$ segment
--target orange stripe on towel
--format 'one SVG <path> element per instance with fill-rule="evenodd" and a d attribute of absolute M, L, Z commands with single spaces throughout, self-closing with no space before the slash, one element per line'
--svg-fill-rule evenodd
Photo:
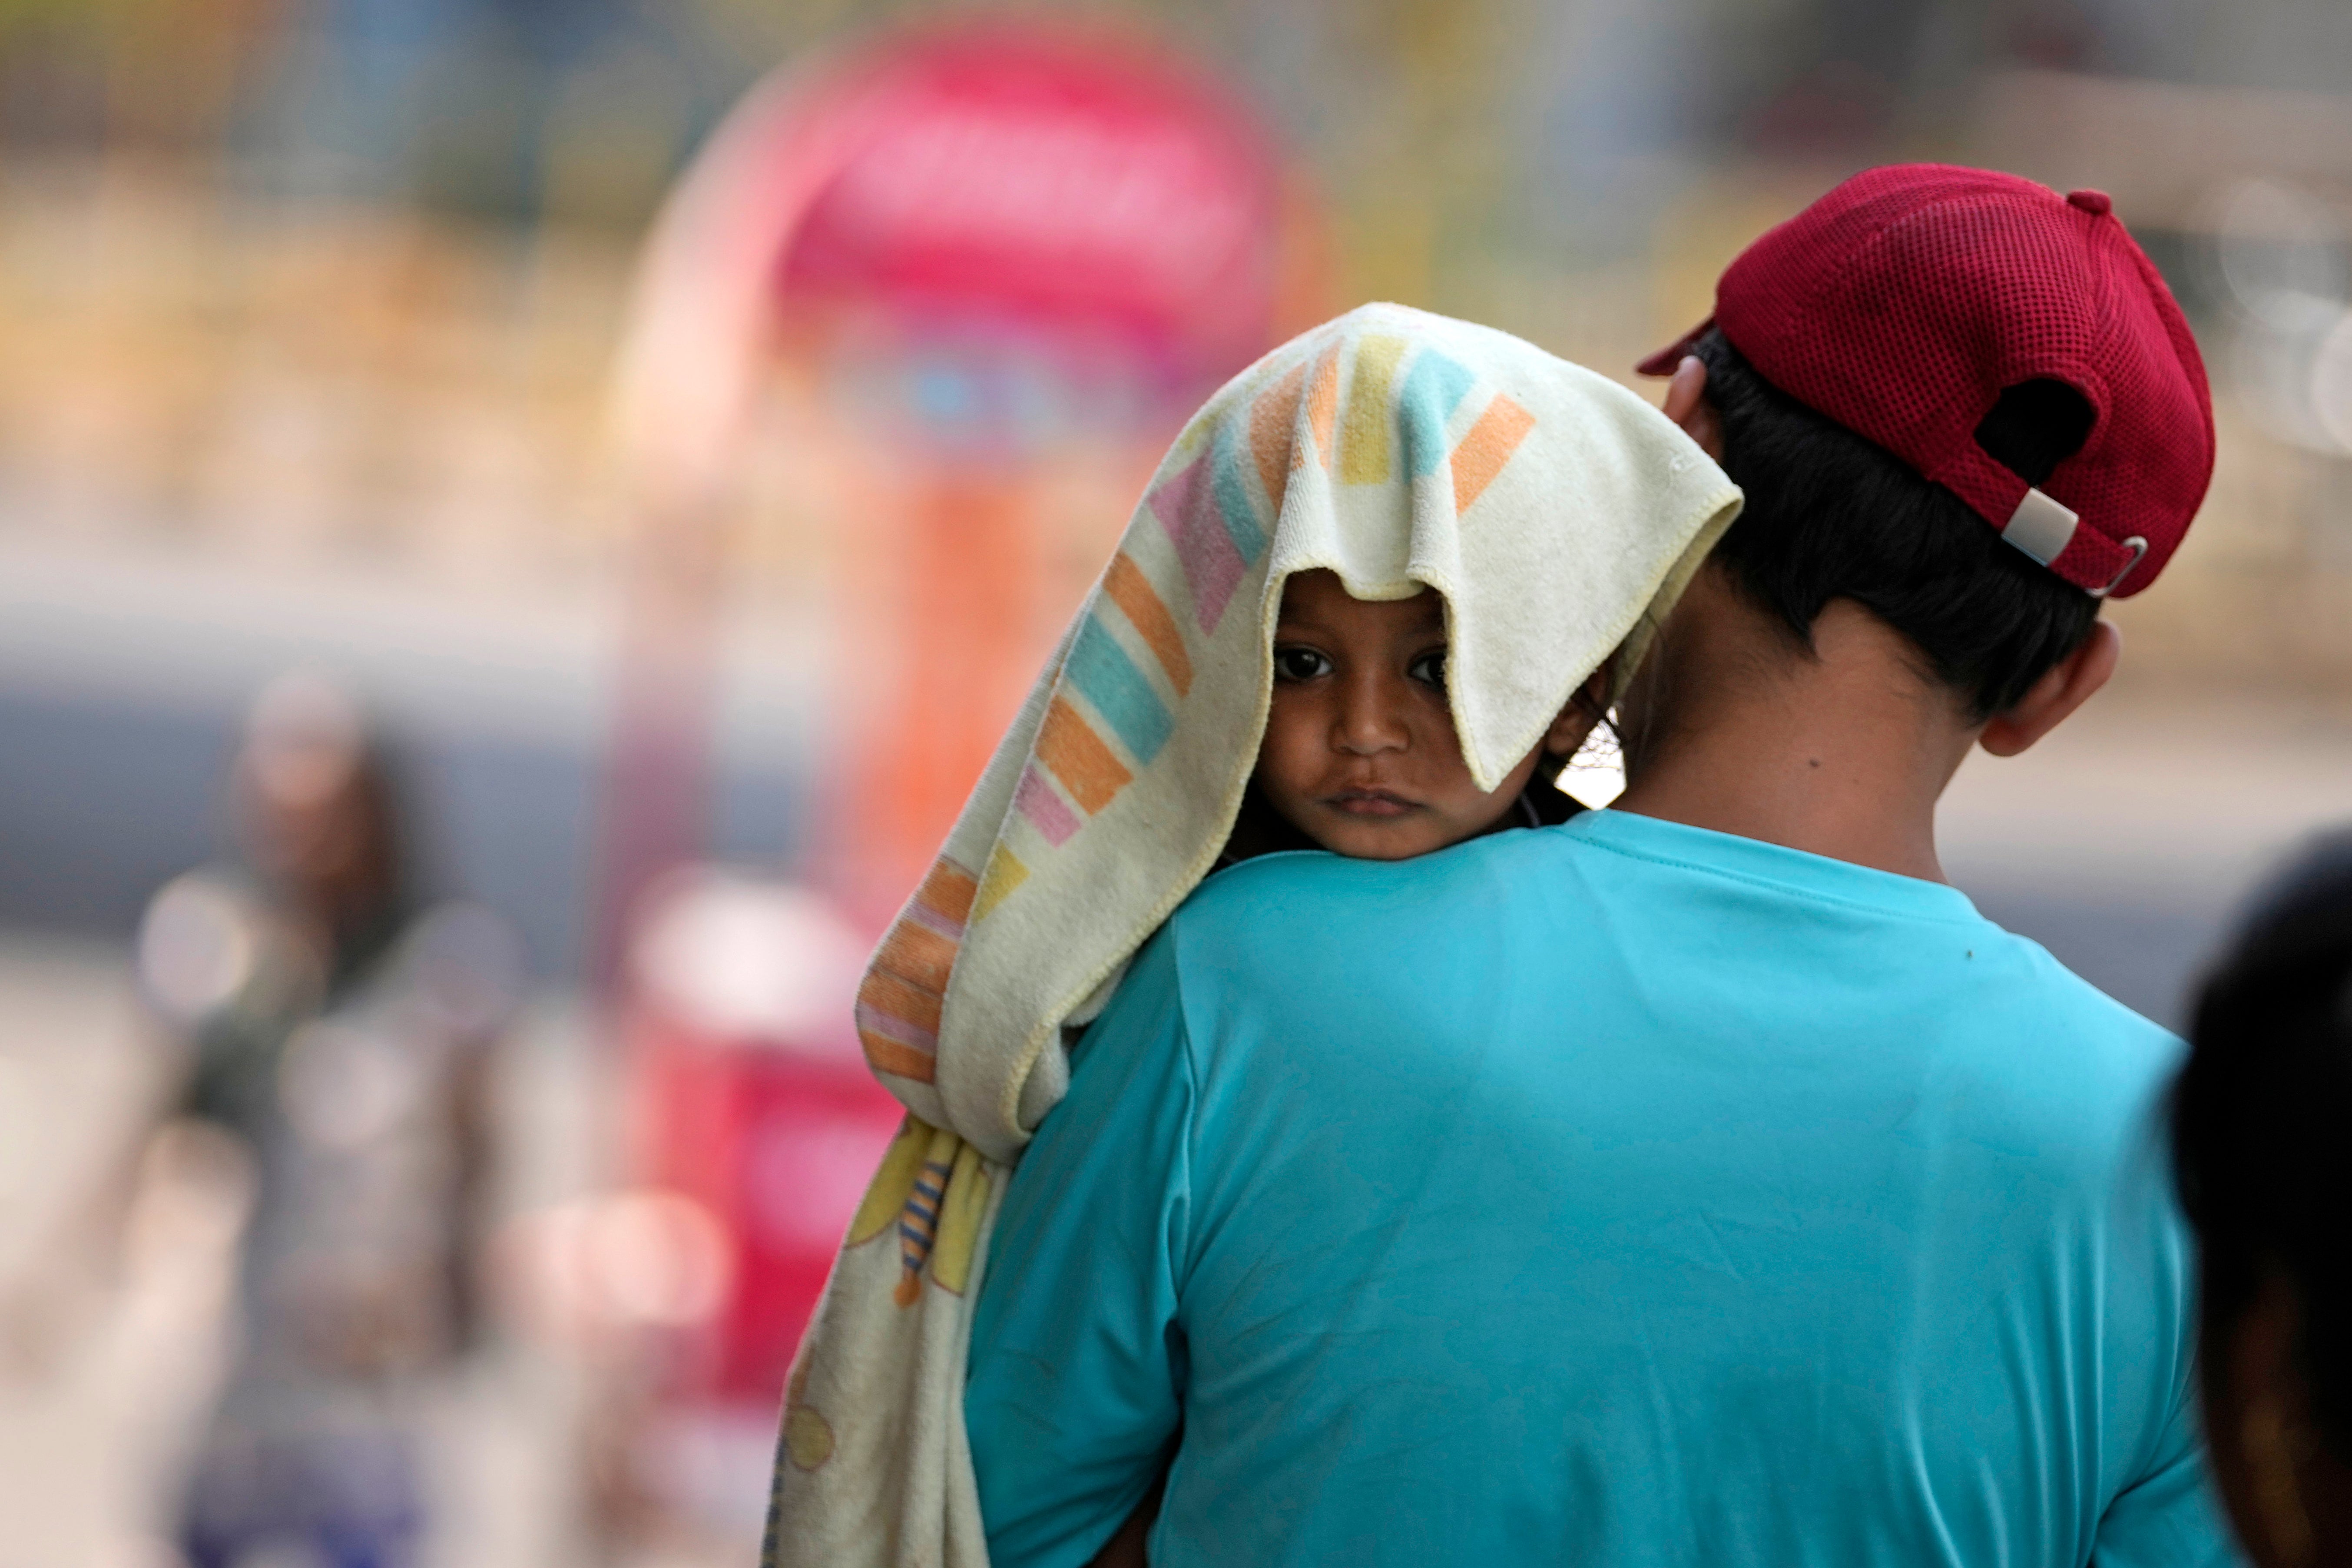
<path fill-rule="evenodd" d="M 960 926 L 967 921 L 977 889 L 977 880 L 973 874 L 956 863 L 943 857 L 936 862 L 917 894 L 917 902 L 931 911 Z"/>
<path fill-rule="evenodd" d="M 1318 461 L 1327 471 L 1332 464 L 1334 434 L 1338 398 L 1339 351 L 1336 347 L 1326 350 L 1317 363 L 1307 399 L 1308 416 Z"/>
<path fill-rule="evenodd" d="M 942 1005 L 942 994 L 923 988 L 878 968 L 869 971 L 858 993 L 858 1003 L 887 1016 L 916 1026 L 929 1035 L 938 1034 Z"/>
<path fill-rule="evenodd" d="M 1036 745 L 1036 754 L 1055 774 L 1089 816 L 1102 810 L 1132 778 L 1132 774 L 1078 714 L 1062 698 L 1053 700 Z"/>
<path fill-rule="evenodd" d="M 1291 466 L 1291 447 L 1295 438 L 1297 407 L 1307 369 L 1303 363 L 1294 367 L 1253 404 L 1249 417 L 1251 447 L 1268 502 L 1277 515 L 1281 509 L 1287 470 Z"/>
<path fill-rule="evenodd" d="M 954 941 L 917 921 L 903 919 L 891 929 L 875 960 L 874 968 L 890 973 L 930 992 L 943 993 L 960 948 Z"/>
<path fill-rule="evenodd" d="M 1456 517 L 1465 513 L 1501 470 L 1536 422 L 1535 417 L 1507 395 L 1498 395 L 1454 449 L 1451 463 L 1454 482 Z"/>
<path fill-rule="evenodd" d="M 1188 694 L 1193 670 L 1177 623 L 1141 569 L 1123 552 L 1115 555 L 1105 578 L 1105 589 L 1155 654 L 1180 697 Z"/>
<path fill-rule="evenodd" d="M 935 1078 L 935 1060 L 930 1055 L 872 1031 L 861 1029 L 859 1033 L 866 1058 L 875 1069 L 924 1083 L 933 1082 Z"/>

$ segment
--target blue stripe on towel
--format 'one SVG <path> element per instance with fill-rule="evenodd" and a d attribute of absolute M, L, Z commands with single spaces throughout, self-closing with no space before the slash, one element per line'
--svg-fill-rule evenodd
<path fill-rule="evenodd" d="M 1069 677 L 1094 709 L 1109 723 L 1139 763 L 1150 764 L 1172 732 L 1172 716 L 1140 669 L 1095 616 L 1090 616 L 1083 626 L 1066 667 Z"/>
<path fill-rule="evenodd" d="M 1266 546 L 1266 538 L 1257 521 L 1250 496 L 1244 455 L 1231 428 L 1221 428 L 1215 438 L 1213 463 L 1213 486 L 1217 512 L 1245 566 L 1255 563 Z"/>
<path fill-rule="evenodd" d="M 1455 407 L 1475 381 L 1475 374 L 1465 365 L 1434 350 L 1424 348 L 1415 360 L 1397 395 L 1398 415 L 1408 475 L 1415 479 L 1435 471 L 1449 453 L 1444 428 Z"/>

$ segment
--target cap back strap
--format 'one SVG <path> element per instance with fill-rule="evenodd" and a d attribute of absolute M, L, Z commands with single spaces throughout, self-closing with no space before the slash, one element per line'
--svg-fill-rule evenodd
<path fill-rule="evenodd" d="M 2001 537 L 2042 565 L 2047 566 L 2064 551 L 2080 523 L 2078 514 L 2037 489 L 2029 486 L 2001 532 Z"/>

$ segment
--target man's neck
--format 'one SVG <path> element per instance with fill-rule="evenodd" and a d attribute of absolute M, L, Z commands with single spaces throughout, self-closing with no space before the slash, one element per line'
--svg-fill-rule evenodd
<path fill-rule="evenodd" d="M 1613 808 L 1764 841 L 1914 878 L 1943 881 L 1933 833 L 1937 801 L 1975 738 L 1946 691 L 1914 668 L 1915 655 L 1901 636 L 1855 604 L 1834 601 L 1814 624 L 1814 658 L 1794 647 L 1782 631 L 1708 571 L 1691 590 L 1698 599 L 1673 616 L 1647 679 L 1662 681 L 1646 731 L 1628 735 L 1629 785 Z"/>

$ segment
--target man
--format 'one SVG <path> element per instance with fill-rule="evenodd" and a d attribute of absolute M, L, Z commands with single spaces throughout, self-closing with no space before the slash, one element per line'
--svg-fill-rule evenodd
<path fill-rule="evenodd" d="M 1675 374 L 1666 406 L 1748 491 L 1748 509 L 1675 614 L 1623 710 L 1630 786 L 1616 809 L 1392 865 L 1277 856 L 1213 879 L 1145 952 L 1076 1057 L 1069 1096 L 1041 1128 L 1007 1194 L 974 1326 L 966 1417 L 997 1568 L 1088 1562 L 1164 1473 L 1152 1562 L 2176 1563 L 2228 1561 L 2195 1430 L 2189 1259 L 2150 1115 L 2178 1060 L 2178 1044 L 1980 918 L 1936 862 L 1934 803 L 1970 746 L 2021 752 L 2096 693 L 2119 657 L 2097 599 L 2147 586 L 2182 536 L 2209 479 L 2213 440 L 2203 371 L 2176 305 L 2101 197 L 1979 172 L 1913 165 L 1859 175 L 1751 247 L 1723 277 L 1715 321 L 1644 367 Z"/>

